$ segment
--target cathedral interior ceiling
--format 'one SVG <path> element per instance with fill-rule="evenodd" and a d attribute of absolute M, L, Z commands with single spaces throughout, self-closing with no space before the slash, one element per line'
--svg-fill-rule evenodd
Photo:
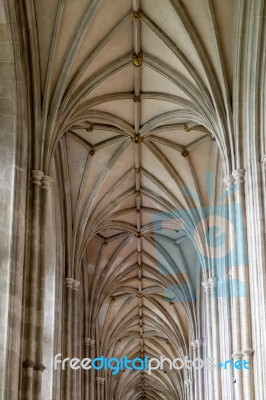
<path fill-rule="evenodd" d="M 234 1 L 122 0 L 35 0 L 36 21 L 31 8 L 32 1 L 28 3 L 28 23 L 37 34 L 30 37 L 35 59 L 36 82 L 43 99 L 40 109 L 42 117 L 40 158 L 46 171 L 61 171 L 65 189 L 66 213 L 66 225 L 71 226 L 68 254 L 68 268 L 74 272 L 81 269 L 88 289 L 89 326 L 98 322 L 101 329 L 101 341 L 106 354 L 118 357 L 126 354 L 131 357 L 143 354 L 178 356 L 182 357 L 187 353 L 191 332 L 197 332 L 195 298 L 198 284 L 195 271 L 197 260 L 193 237 L 195 226 L 191 209 L 203 214 L 210 201 L 206 187 L 206 177 L 208 173 L 228 172 L 231 160 L 228 151 L 231 135 L 230 96 L 233 66 L 232 47 Z M 149 399 L 175 398 L 176 375 L 162 371 L 149 376 L 144 372 L 134 373 L 127 371 L 114 377 L 113 384 L 131 400 L 137 387 L 137 397 L 145 392 Z M 175 213 L 186 209 L 191 219 L 181 222 L 175 218 Z M 57 169 L 56 156 L 62 168 Z"/>

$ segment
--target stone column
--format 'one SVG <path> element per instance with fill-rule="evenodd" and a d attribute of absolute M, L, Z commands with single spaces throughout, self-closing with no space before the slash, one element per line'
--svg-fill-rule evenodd
<path fill-rule="evenodd" d="M 194 383 L 195 381 L 194 388 L 194 398 L 195 400 L 199 400 L 199 379 L 198 370 L 196 369 L 194 369 Z M 191 344 L 193 352 L 193 360 L 194 360 L 199 357 L 197 357 L 197 345 L 195 340 L 191 342 Z"/>
<path fill-rule="evenodd" d="M 220 344 L 219 325 L 218 308 L 217 287 L 218 281 L 218 277 L 213 277 L 208 280 L 210 284 L 210 290 L 211 312 L 212 334 L 212 354 L 215 360 L 215 362 L 219 362 L 220 358 L 220 350 L 219 352 Z M 220 400 L 221 395 L 220 370 L 216 367 L 213 371 L 213 379 L 214 399 Z"/>
<path fill-rule="evenodd" d="M 101 394 L 101 400 L 104 400 L 105 396 L 104 392 L 104 388 L 105 378 L 101 378 L 100 386 Z"/>
<path fill-rule="evenodd" d="M 84 400 L 93 400 L 93 399 L 90 395 L 90 385 L 89 381 L 91 372 L 91 370 L 83 370 L 83 386 Z M 84 358 L 90 358 L 90 350 L 89 348 L 91 339 L 89 338 L 84 338 Z"/>
<path fill-rule="evenodd" d="M 52 179 L 45 175 L 42 179 L 41 193 L 42 195 L 41 203 L 40 224 L 40 265 L 38 281 L 38 297 L 37 320 L 37 328 L 36 343 L 37 347 L 36 352 L 36 364 L 34 368 L 35 372 L 35 400 L 42 400 L 42 375 L 45 368 L 43 364 L 43 351 L 44 329 L 44 312 L 45 290 L 46 262 L 46 243 L 47 237 L 48 215 L 48 201 L 49 191 L 52 183 Z"/>
<path fill-rule="evenodd" d="M 252 363 L 253 349 L 252 351 L 251 326 L 250 299 L 249 292 L 249 277 L 247 253 L 246 222 L 245 197 L 245 191 L 244 187 L 245 181 L 245 169 L 238 169 L 233 172 L 236 184 L 235 200 L 236 204 L 237 243 L 238 265 L 238 275 L 240 283 L 243 287 L 244 293 L 240 293 L 240 309 L 241 329 L 242 359 L 250 364 L 250 370 L 243 369 L 243 380 L 244 398 L 248 400 L 254 400 L 253 372 Z"/>
<path fill-rule="evenodd" d="M 72 332 L 71 336 L 72 344 L 72 357 L 76 357 L 79 358 L 77 342 L 78 338 L 78 331 L 77 333 L 78 326 L 78 292 L 80 284 L 80 282 L 76 280 L 73 280 L 72 285 Z M 77 384 L 78 381 L 77 376 L 78 375 L 80 371 L 78 370 L 71 370 L 72 380 L 71 391 L 72 389 L 72 398 L 73 398 L 77 399 L 78 395 L 77 396 L 78 391 Z"/>
<path fill-rule="evenodd" d="M 90 370 L 89 381 L 89 385 L 90 391 L 89 389 L 90 396 L 90 400 L 95 400 L 95 370 L 93 369 Z M 90 353 L 89 357 L 92 361 L 95 357 L 95 340 L 91 339 L 90 340 Z"/>
<path fill-rule="evenodd" d="M 194 383 L 192 378 L 187 378 L 184 382 L 186 390 L 186 399 L 191 400 L 193 400 L 194 396 L 193 398 L 193 389 Z"/>
<path fill-rule="evenodd" d="M 204 400 L 204 376 L 203 369 L 199 369 L 198 372 L 199 379 L 198 377 L 199 385 L 199 400 Z M 198 358 L 203 360 L 203 339 L 196 339 L 197 351 L 197 356 Z"/>
<path fill-rule="evenodd" d="M 65 315 L 65 330 L 64 334 L 65 342 L 65 358 L 73 358 L 72 349 L 71 337 L 72 331 L 72 290 L 74 279 L 66 276 L 65 281 L 66 290 L 65 297 L 65 307 L 64 311 Z M 71 369 L 68 367 L 66 367 L 65 371 L 65 375 L 64 396 L 65 400 L 72 400 L 71 383 Z"/>
<path fill-rule="evenodd" d="M 43 173 L 40 171 L 32 171 L 32 210 L 31 233 L 30 237 L 31 241 L 30 266 L 29 275 L 29 281 L 27 287 L 27 292 L 29 293 L 27 322 L 28 324 L 28 330 L 26 334 L 26 339 L 27 343 L 26 348 L 26 359 L 23 364 L 24 369 L 23 390 L 25 400 L 34 400 L 34 371 L 36 352 L 36 340 L 37 318 L 38 288 L 39 266 L 40 235 L 40 195 L 41 181 L 43 177 Z"/>
<path fill-rule="evenodd" d="M 101 379 L 103 378 L 99 377 L 97 377 L 95 378 L 96 388 L 96 400 L 101 400 Z"/>
<path fill-rule="evenodd" d="M 224 180 L 228 194 L 228 202 L 229 232 L 229 247 L 231 242 L 233 245 L 230 252 L 230 265 L 229 276 L 231 280 L 229 285 L 230 289 L 231 313 L 232 338 L 233 350 L 232 356 L 235 361 L 241 358 L 241 334 L 240 311 L 240 305 L 238 292 L 239 282 L 239 274 L 237 260 L 237 244 L 236 233 L 234 228 L 236 224 L 236 217 L 235 212 L 236 208 L 235 203 L 235 197 L 234 193 L 235 189 L 233 176 L 227 176 Z M 243 400 L 243 389 L 242 372 L 239 370 L 234 370 L 234 386 L 235 400 Z"/>
<path fill-rule="evenodd" d="M 210 300 L 211 292 L 211 284 L 209 280 L 205 280 L 207 281 L 202 282 L 202 287 L 203 285 L 206 295 L 205 306 L 206 312 L 206 329 L 207 343 L 206 341 L 207 349 L 206 347 L 207 353 L 207 357 L 210 358 L 213 356 L 212 353 L 212 330 L 211 309 L 211 298 Z M 210 369 L 206 371 L 206 372 L 208 379 L 208 388 L 204 389 L 207 390 L 208 396 L 207 398 L 211 400 L 214 398 L 213 377 L 213 371 Z"/>
<path fill-rule="evenodd" d="M 204 400 L 204 383 L 203 368 L 201 368 L 197 370 L 194 370 L 194 384 L 195 400 Z M 203 354 L 202 350 L 203 346 L 203 340 L 201 339 L 195 339 L 191 344 L 193 348 L 194 352 L 194 358 L 198 359 L 203 360 Z"/>

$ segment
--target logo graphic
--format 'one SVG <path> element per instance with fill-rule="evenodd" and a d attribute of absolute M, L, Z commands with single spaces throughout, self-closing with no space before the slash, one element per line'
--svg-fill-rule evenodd
<path fill-rule="evenodd" d="M 199 288 L 204 272 L 209 271 L 214 279 L 209 280 L 209 285 L 214 285 L 214 295 L 220 297 L 242 297 L 246 295 L 246 288 L 244 283 L 234 278 L 236 268 L 247 266 L 247 252 L 243 236 L 243 209 L 241 205 L 231 200 L 238 189 L 235 183 L 228 191 L 224 191 L 220 196 L 215 196 L 214 175 L 207 173 L 205 179 L 205 187 L 209 206 L 203 207 L 199 196 L 186 187 L 181 190 L 188 204 L 192 206 L 186 208 L 182 207 L 163 213 L 163 217 L 158 222 L 158 215 L 154 221 L 155 231 L 154 238 L 156 245 L 159 272 L 166 277 L 175 276 L 179 282 L 168 286 L 165 292 L 165 300 L 173 302 L 195 302 L 197 298 L 197 292 L 193 291 L 191 285 L 192 281 L 195 288 Z M 166 243 L 165 238 L 169 229 L 173 230 L 174 225 L 178 233 L 174 252 Z M 189 267 L 186 262 L 180 246 L 181 241 L 191 241 L 187 246 L 190 252 L 190 258 L 194 256 L 194 265 Z"/>

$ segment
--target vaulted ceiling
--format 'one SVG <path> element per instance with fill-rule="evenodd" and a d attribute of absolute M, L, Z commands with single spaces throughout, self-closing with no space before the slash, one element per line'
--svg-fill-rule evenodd
<path fill-rule="evenodd" d="M 91 338 L 97 329 L 99 335 L 98 352 L 106 356 L 120 357 L 126 355 L 131 358 L 141 355 L 179 357 L 189 354 L 189 341 L 196 337 L 200 327 L 196 306 L 201 270 L 198 251 L 205 246 L 198 232 L 198 225 L 204 218 L 206 208 L 210 206 L 216 191 L 211 188 L 210 173 L 220 177 L 222 166 L 225 172 L 230 168 L 231 118 L 231 95 L 233 60 L 232 40 L 234 25 L 234 1 L 179 0 L 35 0 L 37 37 L 31 36 L 32 45 L 40 54 L 38 90 L 42 93 L 42 147 L 39 155 L 46 169 L 56 170 L 55 153 L 59 158 L 66 206 L 67 252 L 68 273 L 82 278 L 85 289 L 85 329 Z M 132 372 L 126 371 L 107 379 L 109 399 L 182 399 L 184 395 L 184 377 L 181 372 L 159 371 L 148 376 L 146 372 Z"/>

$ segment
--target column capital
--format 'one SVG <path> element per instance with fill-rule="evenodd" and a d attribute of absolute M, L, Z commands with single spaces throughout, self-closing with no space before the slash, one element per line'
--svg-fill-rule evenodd
<path fill-rule="evenodd" d="M 95 345 L 95 340 L 94 340 L 90 338 L 84 338 L 84 345 L 87 346 L 94 347 Z"/>
<path fill-rule="evenodd" d="M 185 387 L 186 386 L 192 386 L 194 383 L 192 379 L 191 378 L 184 380 Z"/>
<path fill-rule="evenodd" d="M 32 170 L 31 173 L 32 180 L 32 184 L 39 186 L 41 186 L 41 182 L 44 175 L 42 171 L 34 170 Z"/>
<path fill-rule="evenodd" d="M 33 360 L 27 359 L 23 362 L 23 368 L 31 368 L 33 369 L 35 365 L 35 362 Z"/>
<path fill-rule="evenodd" d="M 99 377 L 96 377 L 95 380 L 96 383 L 99 384 L 101 383 L 101 379 L 103 378 Z"/>
<path fill-rule="evenodd" d="M 72 287 L 73 290 L 78 291 L 80 284 L 80 282 L 76 280 L 73 280 Z"/>
<path fill-rule="evenodd" d="M 254 350 L 250 349 L 246 349 L 242 351 L 242 355 L 245 356 L 253 356 L 254 352 Z"/>
<path fill-rule="evenodd" d="M 53 181 L 51 177 L 47 176 L 43 176 L 41 183 L 42 187 L 41 185 L 42 189 L 47 190 L 49 190 L 52 185 Z"/>
<path fill-rule="evenodd" d="M 216 277 L 212 277 L 208 279 L 209 284 L 210 286 L 210 290 L 212 290 L 216 288 L 218 283 L 218 278 Z"/>
<path fill-rule="evenodd" d="M 223 180 L 225 184 L 227 190 L 231 189 L 233 187 L 235 180 L 233 176 L 231 175 L 227 175 Z"/>
<path fill-rule="evenodd" d="M 100 383 L 103 384 L 105 383 L 105 378 L 101 378 L 101 379 Z"/>
<path fill-rule="evenodd" d="M 199 348 L 203 346 L 203 339 L 195 339 L 191 342 L 191 346 L 194 348 Z"/>
<path fill-rule="evenodd" d="M 35 370 L 43 372 L 46 368 L 44 364 L 37 362 L 34 366 L 34 370 Z"/>
<path fill-rule="evenodd" d="M 242 359 L 242 352 L 238 351 L 236 353 L 235 351 L 232 355 L 232 357 L 235 361 L 235 359 Z"/>
<path fill-rule="evenodd" d="M 234 170 L 232 174 L 237 183 L 245 183 L 245 176 L 246 170 L 244 169 L 238 169 Z"/>
<path fill-rule="evenodd" d="M 207 292 L 210 290 L 211 286 L 210 282 L 208 281 L 210 280 L 205 280 L 207 281 L 203 281 L 202 284 L 203 287 L 206 293 Z"/>
<path fill-rule="evenodd" d="M 90 344 L 90 340 L 92 339 L 88 338 L 84 338 L 83 341 L 83 342 L 85 346 L 89 346 Z"/>
<path fill-rule="evenodd" d="M 71 288 L 72 290 L 74 279 L 69 277 L 65 277 L 65 284 L 66 288 Z"/>

